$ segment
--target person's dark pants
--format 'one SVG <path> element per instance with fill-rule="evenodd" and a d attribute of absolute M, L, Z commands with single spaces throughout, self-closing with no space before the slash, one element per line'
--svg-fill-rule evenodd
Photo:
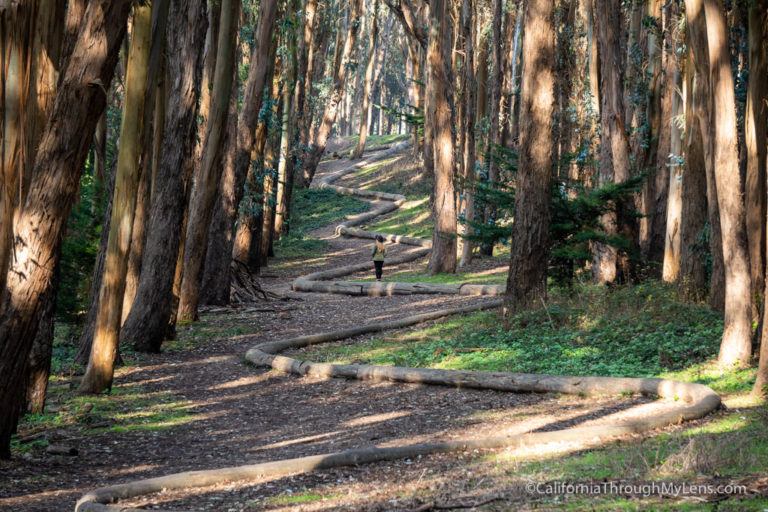
<path fill-rule="evenodd" d="M 374 261 L 376 278 L 377 280 L 381 279 L 382 275 L 384 261 Z"/>

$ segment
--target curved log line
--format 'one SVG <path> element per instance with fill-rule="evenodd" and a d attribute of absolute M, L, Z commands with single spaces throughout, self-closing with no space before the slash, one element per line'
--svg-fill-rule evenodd
<path fill-rule="evenodd" d="M 374 240 L 377 235 L 381 235 L 386 241 L 424 248 L 389 259 L 387 263 L 398 264 L 413 261 L 424 257 L 431 251 L 432 241 L 420 238 L 366 231 L 352 227 L 365 224 L 377 217 L 398 209 L 406 200 L 405 195 L 339 186 L 331 183 L 346 175 L 399 152 L 411 145 L 410 141 L 396 144 L 391 147 L 316 180 L 311 187 L 318 189 L 329 189 L 341 194 L 350 195 L 370 199 L 390 201 L 390 203 L 377 205 L 367 212 L 338 224 L 335 229 L 335 234 Z M 417 294 L 482 295 L 502 295 L 505 289 L 504 285 L 479 285 L 468 283 L 453 285 L 443 285 L 426 283 L 378 282 L 365 282 L 337 281 L 333 279 L 371 268 L 371 262 L 365 262 L 312 273 L 296 278 L 291 285 L 294 291 L 373 296 L 408 295 Z"/>
<path fill-rule="evenodd" d="M 374 332 L 400 328 L 451 315 L 499 307 L 502 300 L 497 299 L 486 303 L 419 314 L 387 322 L 381 322 L 325 333 L 321 333 L 259 344 L 245 352 L 245 359 L 255 364 L 295 374 L 329 378 L 340 377 L 351 379 L 443 385 L 512 392 L 556 392 L 572 394 L 640 393 L 645 396 L 679 399 L 690 405 L 648 417 L 611 424 L 543 432 L 533 432 L 468 440 L 415 444 L 396 447 L 371 447 L 235 467 L 179 473 L 96 489 L 82 496 L 75 506 L 76 512 L 134 511 L 128 508 L 107 506 L 120 500 L 170 489 L 198 487 L 242 480 L 286 475 L 301 472 L 440 453 L 508 447 L 527 447 L 555 442 L 582 441 L 601 441 L 612 437 L 643 432 L 705 416 L 720 406 L 721 397 L 705 385 L 654 378 L 574 377 L 553 375 L 425 369 L 366 365 L 340 365 L 298 360 L 276 354 L 290 348 L 299 348 Z M 311 280 L 333 275 L 335 271 L 325 271 L 298 278 L 294 283 L 302 281 L 319 284 Z M 348 283 L 359 287 L 363 284 L 395 285 L 399 283 Z M 489 286 L 463 284 L 460 288 Z"/>

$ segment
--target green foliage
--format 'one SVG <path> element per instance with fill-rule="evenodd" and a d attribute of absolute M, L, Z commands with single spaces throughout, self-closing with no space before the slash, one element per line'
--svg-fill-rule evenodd
<path fill-rule="evenodd" d="M 59 289 L 57 299 L 56 314 L 59 319 L 70 322 L 75 321 L 86 312 L 95 259 L 97 254 L 104 210 L 104 186 L 94 176 L 92 159 L 88 159 L 80 184 L 81 190 L 79 200 L 72 208 L 67 223 L 66 234 L 62 242 L 62 250 L 59 279 Z"/>
<path fill-rule="evenodd" d="M 557 282 L 570 283 L 576 268 L 580 268 L 591 259 L 591 243 L 599 242 L 626 252 L 630 251 L 630 243 L 622 236 L 605 234 L 600 218 L 610 211 L 617 211 L 617 205 L 628 202 L 632 193 L 637 192 L 645 177 L 639 175 L 624 182 L 608 184 L 602 187 L 588 190 L 570 185 L 566 182 L 557 182 L 553 184 L 550 212 L 550 252 L 549 273 Z M 465 238 L 478 242 L 482 245 L 494 245 L 500 242 L 506 244 L 510 233 L 510 219 L 514 217 L 515 189 L 506 182 L 493 182 L 486 179 L 474 183 L 474 194 L 478 205 L 493 205 L 497 216 L 486 223 L 479 221 L 469 221 L 461 214 L 458 221 L 470 225 L 471 231 Z M 516 154 L 503 148 L 497 148 L 496 157 L 501 165 L 502 173 L 516 173 Z"/>
<path fill-rule="evenodd" d="M 281 237 L 275 244 L 275 252 L 280 259 L 303 260 L 309 260 L 323 257 L 322 252 L 328 246 L 327 242 L 307 236 L 309 232 L 341 220 L 346 216 L 364 212 L 368 209 L 369 203 L 329 190 L 297 189 L 293 195 L 290 226 L 290 234 Z"/>
<path fill-rule="evenodd" d="M 649 377 L 672 371 L 680 371 L 707 360 L 717 353 L 722 332 L 722 318 L 705 307 L 676 303 L 674 286 L 656 282 L 649 282 L 642 285 L 610 289 L 603 287 L 585 287 L 574 295 L 557 290 L 546 307 L 519 313 L 510 319 L 511 328 L 505 329 L 498 320 L 497 312 L 485 312 L 448 320 L 440 324 L 417 331 L 419 341 L 387 342 L 382 340 L 318 349 L 304 356 L 313 360 L 355 361 L 375 364 L 468 370 L 500 371 L 565 375 L 598 375 L 624 377 Z"/>

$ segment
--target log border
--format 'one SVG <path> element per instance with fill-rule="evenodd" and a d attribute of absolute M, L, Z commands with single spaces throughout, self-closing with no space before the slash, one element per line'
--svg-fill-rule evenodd
<path fill-rule="evenodd" d="M 293 474 L 310 471 L 440 453 L 509 447 L 528 447 L 550 443 L 589 440 L 593 442 L 624 435 L 643 433 L 662 427 L 704 417 L 721 406 L 721 397 L 706 385 L 651 378 L 578 377 L 537 374 L 443 370 L 365 365 L 341 365 L 311 362 L 278 355 L 282 351 L 343 339 L 364 334 L 401 328 L 449 316 L 499 307 L 502 299 L 495 299 L 484 303 L 414 315 L 393 321 L 368 324 L 362 326 L 259 344 L 246 351 L 245 359 L 255 365 L 303 376 L 412 383 L 517 392 L 584 394 L 588 395 L 629 393 L 678 400 L 685 404 L 673 410 L 643 418 L 605 425 L 445 442 L 422 443 L 395 447 L 371 447 L 220 469 L 184 472 L 94 489 L 81 497 L 75 505 L 75 512 L 137 512 L 137 509 L 109 505 L 118 501 L 165 490 L 207 486 L 224 483 Z M 331 280 L 371 267 L 369 262 L 313 273 L 297 278 L 293 283 L 293 290 L 373 296 L 418 293 L 440 293 L 470 295 L 502 295 L 505 287 L 490 285 L 435 285 L 427 283 L 368 283 Z M 357 218 L 338 224 L 336 234 L 373 239 L 377 234 L 352 228 L 397 208 L 405 201 L 405 196 L 335 186 L 330 183 L 344 175 L 408 147 L 409 143 L 401 143 L 319 180 L 316 188 L 330 188 L 342 193 L 393 201 Z M 415 238 L 381 234 L 389 241 L 420 247 L 392 260 L 397 263 L 416 259 L 430 253 L 431 241 Z"/>

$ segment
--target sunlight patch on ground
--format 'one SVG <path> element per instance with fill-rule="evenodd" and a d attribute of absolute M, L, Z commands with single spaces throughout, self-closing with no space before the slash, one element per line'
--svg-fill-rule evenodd
<path fill-rule="evenodd" d="M 341 424 L 345 426 L 353 427 L 373 424 L 404 417 L 412 414 L 412 411 L 393 411 L 393 412 L 377 414 L 367 416 L 346 421 Z"/>
<path fill-rule="evenodd" d="M 344 433 L 343 431 L 334 431 L 326 433 L 283 441 L 257 447 L 256 450 L 280 448 L 288 446 L 316 441 L 328 438 L 332 436 L 340 435 Z"/>
<path fill-rule="evenodd" d="M 244 377 L 231 381 L 223 383 L 208 387 L 207 389 L 212 391 L 217 390 L 229 389 L 255 384 L 262 380 L 260 376 L 254 376 L 250 377 Z"/>

